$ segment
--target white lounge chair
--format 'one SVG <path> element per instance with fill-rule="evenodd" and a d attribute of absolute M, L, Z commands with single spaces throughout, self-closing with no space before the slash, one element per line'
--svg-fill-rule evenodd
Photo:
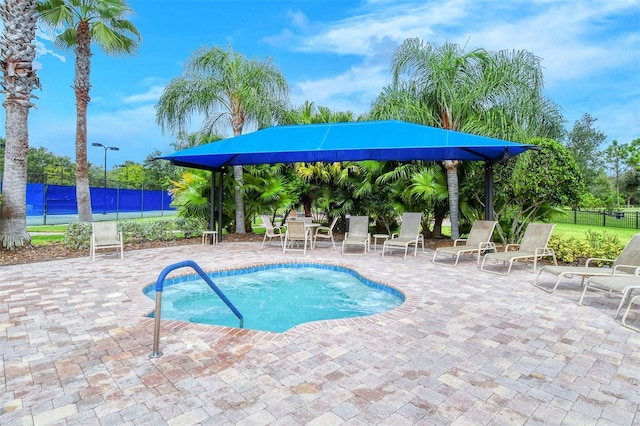
<path fill-rule="evenodd" d="M 260 217 L 265 228 L 265 232 L 261 248 L 263 248 L 268 237 L 269 239 L 268 247 L 271 243 L 273 238 L 279 238 L 281 247 L 283 246 L 283 241 L 284 235 L 282 227 L 272 225 L 269 215 L 261 215 Z"/>
<path fill-rule="evenodd" d="M 118 231 L 116 222 L 110 221 L 106 222 L 92 222 L 92 233 L 90 247 L 90 255 L 93 262 L 95 262 L 96 250 L 103 249 L 116 249 L 116 255 L 120 250 L 120 258 L 123 259 L 123 239 L 122 232 Z"/>
<path fill-rule="evenodd" d="M 455 257 L 455 261 L 452 266 L 456 266 L 461 255 L 467 253 L 472 254 L 477 252 L 477 263 L 479 266 L 482 253 L 490 251 L 496 252 L 496 248 L 495 244 L 492 240 L 493 233 L 498 221 L 476 220 L 473 224 L 467 239 L 456 239 L 453 246 L 445 247 L 440 247 L 436 249 L 432 261 L 434 263 L 446 265 L 451 265 L 450 263 L 436 262 L 436 258 L 439 254 L 444 255 L 450 255 Z M 460 245 L 460 243 L 465 243 Z"/>
<path fill-rule="evenodd" d="M 617 318 L 625 302 L 631 300 L 632 292 L 640 290 L 640 276 L 636 275 L 627 275 L 623 276 L 615 275 L 613 276 L 593 276 L 586 282 L 580 298 L 577 304 L 582 305 L 585 296 L 588 290 L 593 290 L 604 293 L 608 296 L 621 297 L 615 316 Z M 640 267 L 635 270 L 636 274 L 640 273 Z"/>
<path fill-rule="evenodd" d="M 627 322 L 627 318 L 630 311 L 633 305 L 640 305 L 640 295 L 636 296 L 634 296 L 629 302 L 621 321 L 624 326 L 628 328 L 637 332 L 640 332 L 640 329 L 630 325 Z"/>
<path fill-rule="evenodd" d="M 302 251 L 306 255 L 307 243 L 312 244 L 312 240 L 311 229 L 306 226 L 304 221 L 300 220 L 291 221 L 291 220 L 287 222 L 287 229 L 285 235 L 283 249 L 283 253 L 290 251 Z M 302 243 L 303 249 L 298 248 L 298 244 Z"/>
<path fill-rule="evenodd" d="M 315 247 L 318 238 L 323 239 L 330 239 L 334 250 L 337 250 L 334 239 L 333 234 L 333 230 L 340 216 L 335 216 L 329 227 L 323 226 L 317 227 L 313 236 L 313 246 Z"/>
<path fill-rule="evenodd" d="M 369 216 L 351 216 L 349 220 L 349 229 L 345 236 L 342 245 L 342 255 L 347 254 L 346 250 L 348 246 L 363 246 L 363 255 L 365 255 L 369 249 L 370 239 L 370 235 L 368 230 L 369 222 Z"/>
<path fill-rule="evenodd" d="M 404 259 L 406 259 L 407 252 L 410 245 L 414 245 L 414 256 L 417 255 L 418 242 L 422 242 L 422 247 L 424 252 L 424 240 L 420 232 L 421 219 L 422 217 L 421 213 L 414 213 L 406 212 L 403 213 L 401 226 L 399 234 L 393 234 L 390 239 L 385 240 L 382 251 L 382 256 L 383 258 L 386 250 L 391 250 L 394 248 L 404 249 Z"/>
<path fill-rule="evenodd" d="M 514 262 L 527 262 L 533 259 L 533 272 L 537 272 L 537 260 L 546 257 L 552 257 L 554 264 L 557 265 L 557 262 L 554 250 L 548 247 L 548 242 L 555 224 L 546 224 L 530 223 L 526 228 L 521 244 L 507 244 L 503 252 L 488 253 L 484 255 L 480 269 L 487 272 L 505 275 L 509 274 Z M 485 269 L 486 260 L 490 260 L 505 264 L 508 263 L 508 268 L 506 272 L 501 272 L 497 270 Z M 513 248 L 517 250 L 510 250 Z"/>
<path fill-rule="evenodd" d="M 592 258 L 587 259 L 584 266 L 552 266 L 550 265 L 542 267 L 532 285 L 550 293 L 556 290 L 561 280 L 568 278 L 570 279 L 576 276 L 581 278 L 580 285 L 584 287 L 585 278 L 595 276 L 632 275 L 636 267 L 640 267 L 640 234 L 635 234 L 616 259 Z M 558 277 L 554 286 L 550 289 L 540 286 L 538 282 L 543 272 L 549 273 Z M 611 267 L 598 267 L 595 262 L 607 262 Z"/>

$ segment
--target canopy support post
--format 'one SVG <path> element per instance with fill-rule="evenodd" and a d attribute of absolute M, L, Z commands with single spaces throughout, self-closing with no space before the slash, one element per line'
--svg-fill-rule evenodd
<path fill-rule="evenodd" d="M 215 171 L 211 169 L 210 176 L 210 204 L 209 231 L 215 231 L 215 175 Z M 213 235 L 211 239 L 211 244 L 214 244 L 214 240 Z"/>
<path fill-rule="evenodd" d="M 485 220 L 494 220 L 494 183 L 493 164 L 489 162 L 485 162 Z"/>
<path fill-rule="evenodd" d="M 218 174 L 218 182 L 219 186 L 218 193 L 218 241 L 222 241 L 223 236 L 222 229 L 222 225 L 223 203 L 224 171 L 219 169 Z"/>

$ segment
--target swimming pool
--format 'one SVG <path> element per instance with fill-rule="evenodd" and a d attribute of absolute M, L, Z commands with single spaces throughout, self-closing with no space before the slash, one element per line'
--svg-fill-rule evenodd
<path fill-rule="evenodd" d="M 283 263 L 226 271 L 215 272 L 207 274 L 244 316 L 244 328 L 275 332 L 283 332 L 293 327 L 306 322 L 371 315 L 392 309 L 404 303 L 404 295 L 397 290 L 365 278 L 353 270 L 339 266 L 308 263 Z M 162 298 L 162 319 L 171 319 L 197 323 L 237 327 L 238 319 L 197 274 L 165 280 Z M 155 300 L 154 286 L 148 286 L 143 293 Z"/>

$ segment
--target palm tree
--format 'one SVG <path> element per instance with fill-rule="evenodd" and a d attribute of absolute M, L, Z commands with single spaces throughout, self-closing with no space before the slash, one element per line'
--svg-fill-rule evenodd
<path fill-rule="evenodd" d="M 247 124 L 253 124 L 260 128 L 272 125 L 274 118 L 284 110 L 284 106 L 288 103 L 288 86 L 284 77 L 268 57 L 263 62 L 256 59 L 250 60 L 230 48 L 225 50 L 215 46 L 195 53 L 186 66 L 183 76 L 173 79 L 165 88 L 156 107 L 156 119 L 163 129 L 167 126 L 174 133 L 184 132 L 186 124 L 193 114 L 204 114 L 203 131 L 211 133 L 213 128 L 222 128 L 220 119 L 225 117 L 233 132 L 233 136 L 241 135 Z M 234 176 L 236 183 L 234 192 L 236 233 L 246 233 L 243 192 L 243 166 L 234 166 Z"/>
<path fill-rule="evenodd" d="M 557 136 L 561 130 L 562 120 L 557 106 L 542 95 L 543 77 L 539 58 L 527 51 L 511 51 L 489 52 L 478 48 L 467 53 L 457 45 L 449 43 L 438 46 L 414 38 L 406 40 L 396 51 L 392 60 L 393 84 L 374 104 L 374 110 L 383 115 L 406 119 L 395 114 L 408 113 L 410 121 L 447 129 L 518 141 L 522 141 L 532 136 Z M 442 162 L 447 171 L 450 212 L 453 240 L 459 237 L 458 218 L 459 200 L 457 170 L 459 163 L 458 159 L 452 158 Z"/>
<path fill-rule="evenodd" d="M 113 55 L 131 54 L 137 51 L 140 35 L 134 24 L 126 19 L 133 11 L 123 0 L 47 0 L 38 4 L 38 9 L 44 22 L 54 28 L 66 28 L 54 40 L 55 46 L 67 49 L 74 48 L 75 56 L 75 71 L 74 88 L 76 100 L 76 187 L 79 221 L 84 222 L 92 220 L 87 157 L 87 108 L 90 101 L 90 91 L 91 43 L 96 43 L 105 53 Z"/>
<path fill-rule="evenodd" d="M 0 40 L 0 66 L 3 76 L 2 86 L 5 96 L 4 106 L 6 110 L 5 139 L 2 199 L 0 218 L 0 235 L 3 247 L 10 249 L 30 243 L 30 237 L 26 230 L 26 194 L 28 143 L 28 123 L 29 109 L 34 106 L 31 93 L 34 88 L 41 87 L 36 73 L 32 66 L 37 51 L 34 44 L 38 15 L 35 0 L 6 0 L 0 7 L 0 13 L 4 27 Z"/>

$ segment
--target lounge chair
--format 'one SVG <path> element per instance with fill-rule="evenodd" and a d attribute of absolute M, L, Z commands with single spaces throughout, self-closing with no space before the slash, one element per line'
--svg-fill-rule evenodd
<path fill-rule="evenodd" d="M 633 305 L 640 305 L 640 295 L 638 296 L 634 296 L 629 302 L 621 321 L 623 325 L 624 326 L 628 328 L 637 332 L 640 332 L 640 329 L 630 325 L 627 322 L 627 317 L 629 313 L 632 306 Z"/>
<path fill-rule="evenodd" d="M 365 255 L 369 249 L 370 237 L 368 229 L 369 223 L 369 216 L 351 216 L 349 220 L 349 229 L 345 236 L 342 245 L 342 255 L 347 254 L 346 250 L 348 246 L 363 246 L 363 255 Z"/>
<path fill-rule="evenodd" d="M 565 278 L 572 279 L 575 275 L 581 278 L 580 286 L 584 286 L 585 278 L 595 276 L 628 275 L 633 275 L 635 267 L 640 267 L 640 234 L 635 234 L 617 258 L 615 259 L 591 258 L 587 259 L 584 266 L 546 266 L 542 267 L 538 275 L 532 284 L 541 289 L 550 293 L 556 290 L 561 280 Z M 543 287 L 538 284 L 538 280 L 543 272 L 549 273 L 558 277 L 554 286 L 550 289 Z M 610 263 L 611 267 L 590 266 L 598 261 Z"/>
<path fill-rule="evenodd" d="M 537 260 L 546 257 L 552 257 L 554 264 L 557 265 L 557 262 L 554 250 L 548 247 L 548 242 L 555 224 L 546 224 L 530 223 L 526 228 L 521 244 L 507 244 L 503 252 L 488 253 L 484 255 L 480 269 L 487 272 L 505 275 L 509 274 L 515 261 L 526 262 L 533 259 L 533 273 L 537 272 Z M 486 260 L 493 260 L 497 262 L 508 263 L 508 268 L 506 273 L 495 270 L 485 269 Z"/>
<path fill-rule="evenodd" d="M 335 216 L 329 227 L 323 226 L 317 227 L 313 236 L 313 246 L 315 247 L 318 238 L 323 239 L 330 239 L 334 250 L 337 250 L 334 239 L 333 234 L 333 230 L 340 216 Z"/>
<path fill-rule="evenodd" d="M 384 257 L 385 251 L 397 248 L 404 249 L 404 259 L 406 259 L 407 252 L 410 245 L 414 245 L 414 256 L 417 255 L 418 242 L 422 242 L 422 247 L 424 252 L 424 240 L 420 232 L 421 219 L 422 217 L 421 213 L 412 213 L 406 212 L 403 213 L 401 226 L 399 234 L 394 234 L 384 242 L 382 250 L 382 257 Z"/>
<path fill-rule="evenodd" d="M 269 239 L 268 247 L 270 245 L 273 238 L 279 238 L 281 247 L 283 246 L 283 237 L 284 239 L 283 227 L 277 226 L 272 225 L 269 215 L 261 215 L 260 217 L 265 228 L 265 232 L 261 248 L 263 248 L 268 237 Z"/>
<path fill-rule="evenodd" d="M 92 222 L 92 233 L 90 247 L 90 255 L 94 263 L 95 261 L 96 250 L 114 248 L 116 249 L 116 255 L 120 250 L 120 258 L 123 259 L 123 239 L 122 232 L 118 231 L 116 222 L 110 221 L 105 222 Z"/>
<path fill-rule="evenodd" d="M 617 275 L 611 276 L 593 276 L 586 282 L 580 298 L 577 304 L 581 305 L 588 290 L 593 290 L 605 293 L 609 296 L 621 297 L 615 316 L 617 318 L 625 302 L 630 301 L 633 290 L 640 290 L 640 276 L 636 275 L 629 275 L 621 276 Z M 640 273 L 640 266 L 636 270 L 636 274 Z"/>
<path fill-rule="evenodd" d="M 436 249 L 432 262 L 438 264 L 451 265 L 450 263 L 436 262 L 436 258 L 439 254 L 450 255 L 455 257 L 454 267 L 457 264 L 461 255 L 467 253 L 472 254 L 477 252 L 477 263 L 479 266 L 482 253 L 489 251 L 496 251 L 495 243 L 491 241 L 498 221 L 478 220 L 474 222 L 467 239 L 456 239 L 453 246 L 447 247 L 440 247 Z M 463 243 L 465 245 L 457 245 Z"/>
<path fill-rule="evenodd" d="M 306 255 L 307 243 L 312 244 L 312 240 L 311 229 L 305 226 L 305 222 L 301 220 L 291 221 L 291 220 L 287 222 L 287 228 L 284 239 L 283 252 L 290 251 L 302 251 Z M 302 243 L 303 249 L 297 248 L 299 243 Z"/>

